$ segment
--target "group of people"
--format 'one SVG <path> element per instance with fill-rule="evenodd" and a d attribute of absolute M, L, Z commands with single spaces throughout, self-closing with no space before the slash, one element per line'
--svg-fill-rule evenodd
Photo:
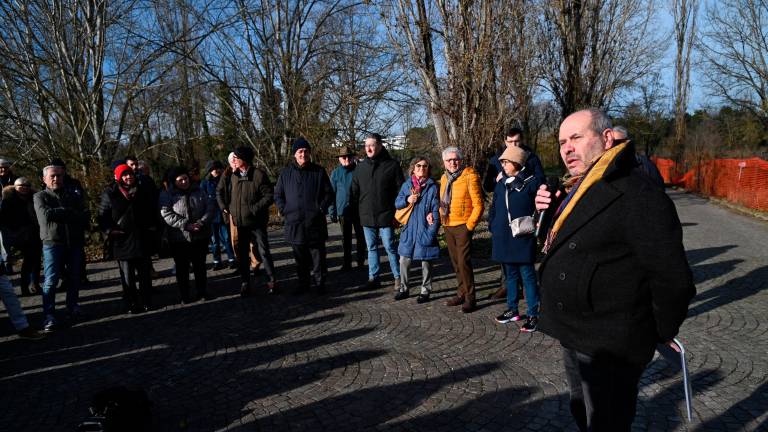
<path fill-rule="evenodd" d="M 186 169 L 170 169 L 162 191 L 128 159 L 114 168 L 115 181 L 102 193 L 98 224 L 110 240 L 113 257 L 118 261 L 125 300 L 130 311 L 139 314 L 151 306 L 151 255 L 166 242 L 173 260 L 182 302 L 212 298 L 206 287 L 206 257 L 210 243 L 214 244 L 214 267 L 222 268 L 220 248 L 226 249 L 231 267 L 237 268 L 241 278 L 240 295 L 248 296 L 259 286 L 271 293 L 277 289 L 267 233 L 268 212 L 273 202 L 284 219 L 284 238 L 292 248 L 300 290 L 325 291 L 327 216 L 342 227 L 343 271 L 368 263 L 367 290 L 382 284 L 378 247 L 384 247 L 394 279 L 394 300 L 407 299 L 413 284 L 409 270 L 413 261 L 421 261 L 422 274 L 417 303 L 429 302 L 432 289 L 432 262 L 439 257 L 438 230 L 442 226 L 458 290 L 445 304 L 473 312 L 477 302 L 472 263 L 473 234 L 484 212 L 484 191 L 494 193 L 487 213 L 494 260 L 502 266 L 505 283 L 495 296 L 507 295 L 506 310 L 495 319 L 502 324 L 525 319 L 521 331 L 541 330 L 561 342 L 572 413 L 581 431 L 629 431 L 634 417 L 640 378 L 658 343 L 669 343 L 677 334 L 695 290 L 682 243 L 682 230 L 674 205 L 637 155 L 631 143 L 601 110 L 589 109 L 570 114 L 559 127 L 559 151 L 568 172 L 559 187 L 547 186 L 540 160 L 523 142 L 521 129 L 507 131 L 503 145 L 491 159 L 483 182 L 473 168 L 465 165 L 460 148 L 450 146 L 442 151 L 444 174 L 437 185 L 428 156 L 411 160 L 406 176 L 375 133 L 364 140 L 365 157 L 358 162 L 354 149 L 341 148 L 338 167 L 329 175 L 313 161 L 311 144 L 301 137 L 292 143 L 292 158 L 273 186 L 265 172 L 253 165 L 253 149 L 241 146 L 228 155 L 229 169 L 214 161 L 208 165 L 205 180 L 198 184 Z M 25 240 L 9 240 L 24 254 L 22 288 L 37 287 L 35 254 L 42 250 L 45 277 L 42 287 L 45 332 L 55 329 L 55 289 L 61 276 L 67 274 L 66 308 L 71 316 L 81 315 L 77 292 L 85 230 L 89 220 L 84 193 L 67 175 L 63 163 L 46 166 L 42 172 L 45 188 L 34 194 L 27 179 L 9 177 L 9 162 L 0 159 L 0 182 L 5 188 L 0 206 L 0 226 Z M 6 275 L 1 275 L 0 293 L 14 324 L 22 337 L 38 337 L 25 320 Z M 538 227 L 545 234 L 539 273 L 534 270 L 537 246 L 534 215 L 549 213 L 548 227 Z M 523 286 L 528 313 L 519 312 L 518 282 Z M 190 295 L 189 266 L 195 274 L 196 297 Z M 397 247 L 393 219 L 402 223 Z M 267 276 L 261 285 L 252 275 L 252 269 Z M 35 226 L 19 227 L 23 220 Z"/>

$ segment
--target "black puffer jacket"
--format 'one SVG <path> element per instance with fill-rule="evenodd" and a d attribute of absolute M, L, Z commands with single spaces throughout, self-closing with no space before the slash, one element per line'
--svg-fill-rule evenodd
<path fill-rule="evenodd" d="M 403 173 L 398 162 L 391 157 L 386 149 L 382 149 L 374 158 L 366 158 L 358 164 L 352 180 L 350 202 L 357 202 L 361 225 L 368 227 L 386 227 L 392 224 L 395 211 L 395 200 L 398 194 L 400 187 L 404 181 Z"/>
<path fill-rule="evenodd" d="M 159 212 L 155 197 L 155 191 L 150 186 L 139 185 L 133 197 L 129 200 L 120 190 L 117 184 L 112 184 L 102 192 L 99 208 L 98 221 L 100 229 L 107 235 L 115 229 L 124 233 L 110 237 L 110 245 L 113 257 L 118 260 L 125 260 L 145 257 L 149 257 L 154 253 L 158 235 L 157 216 Z"/>
<path fill-rule="evenodd" d="M 323 168 L 316 164 L 310 162 L 303 169 L 294 162 L 282 170 L 275 188 L 275 202 L 284 219 L 285 241 L 292 244 L 314 244 L 323 242 L 328 238 L 325 214 L 325 210 L 334 201 L 335 197 L 328 175 Z"/>
<path fill-rule="evenodd" d="M 227 209 L 233 219 L 234 224 L 239 227 L 255 226 L 260 227 L 266 227 L 269 217 L 269 208 L 273 202 L 274 189 L 266 173 L 261 169 L 251 166 L 244 177 L 235 173 L 219 182 L 217 189 L 217 202 L 222 210 Z"/>

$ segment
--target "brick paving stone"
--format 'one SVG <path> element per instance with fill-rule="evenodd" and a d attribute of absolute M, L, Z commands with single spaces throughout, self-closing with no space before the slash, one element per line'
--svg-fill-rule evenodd
<path fill-rule="evenodd" d="M 84 309 L 93 319 L 62 330 L 37 343 L 16 339 L 4 312 L 0 314 L 0 406 L 4 431 L 71 431 L 86 415 L 92 394 L 111 385 L 145 388 L 153 402 L 154 431 L 256 430 L 273 431 L 356 431 L 366 429 L 389 431 L 491 431 L 517 429 L 535 431 L 576 431 L 569 412 L 559 344 L 541 333 L 521 334 L 518 324 L 498 325 L 493 319 L 504 307 L 504 301 L 484 299 L 498 287 L 499 267 L 480 252 L 474 256 L 480 309 L 471 315 L 443 305 L 455 292 L 456 282 L 445 254 L 436 264 L 433 300 L 420 306 L 413 296 L 399 303 L 392 300 L 392 276 L 385 272 L 380 290 L 360 291 L 368 277 L 364 267 L 342 273 L 339 228 L 330 225 L 328 294 L 289 295 L 297 283 L 290 252 L 279 230 L 270 231 L 281 294 L 239 298 L 239 278 L 228 269 L 209 273 L 210 290 L 218 297 L 212 301 L 180 305 L 169 260 L 156 261 L 156 309 L 143 315 L 124 315 L 115 262 L 89 264 L 90 284 L 81 292 Z M 768 225 L 710 204 L 698 196 L 671 191 L 684 227 L 684 239 L 698 291 L 679 336 L 689 353 L 689 367 L 695 394 L 693 424 L 686 423 L 680 372 L 657 356 L 642 376 L 635 431 L 768 431 Z M 21 298 L 32 324 L 42 322 L 40 297 Z M 488 246 L 488 234 L 481 231 L 475 236 L 479 246 Z"/>

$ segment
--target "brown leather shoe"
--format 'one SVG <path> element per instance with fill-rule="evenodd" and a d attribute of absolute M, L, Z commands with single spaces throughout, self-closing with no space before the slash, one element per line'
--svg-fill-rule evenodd
<path fill-rule="evenodd" d="M 464 297 L 462 296 L 455 296 L 446 301 L 446 305 L 449 306 L 458 306 L 463 304 L 464 302 Z"/>
<path fill-rule="evenodd" d="M 506 299 L 507 295 L 507 291 L 506 287 L 502 286 L 489 296 L 490 299 Z"/>
<path fill-rule="evenodd" d="M 468 299 L 463 304 L 461 309 L 463 313 L 470 313 L 476 310 L 476 305 L 475 301 L 472 301 Z"/>

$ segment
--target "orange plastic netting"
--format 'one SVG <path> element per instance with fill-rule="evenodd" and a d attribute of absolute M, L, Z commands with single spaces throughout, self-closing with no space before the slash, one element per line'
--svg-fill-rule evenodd
<path fill-rule="evenodd" d="M 759 158 L 741 159 L 719 159 L 704 161 L 681 176 L 675 176 L 675 162 L 668 159 L 652 158 L 664 179 L 665 183 L 684 187 L 689 190 L 701 193 L 705 195 L 718 197 L 747 207 L 764 211 L 768 211 L 768 161 Z"/>

